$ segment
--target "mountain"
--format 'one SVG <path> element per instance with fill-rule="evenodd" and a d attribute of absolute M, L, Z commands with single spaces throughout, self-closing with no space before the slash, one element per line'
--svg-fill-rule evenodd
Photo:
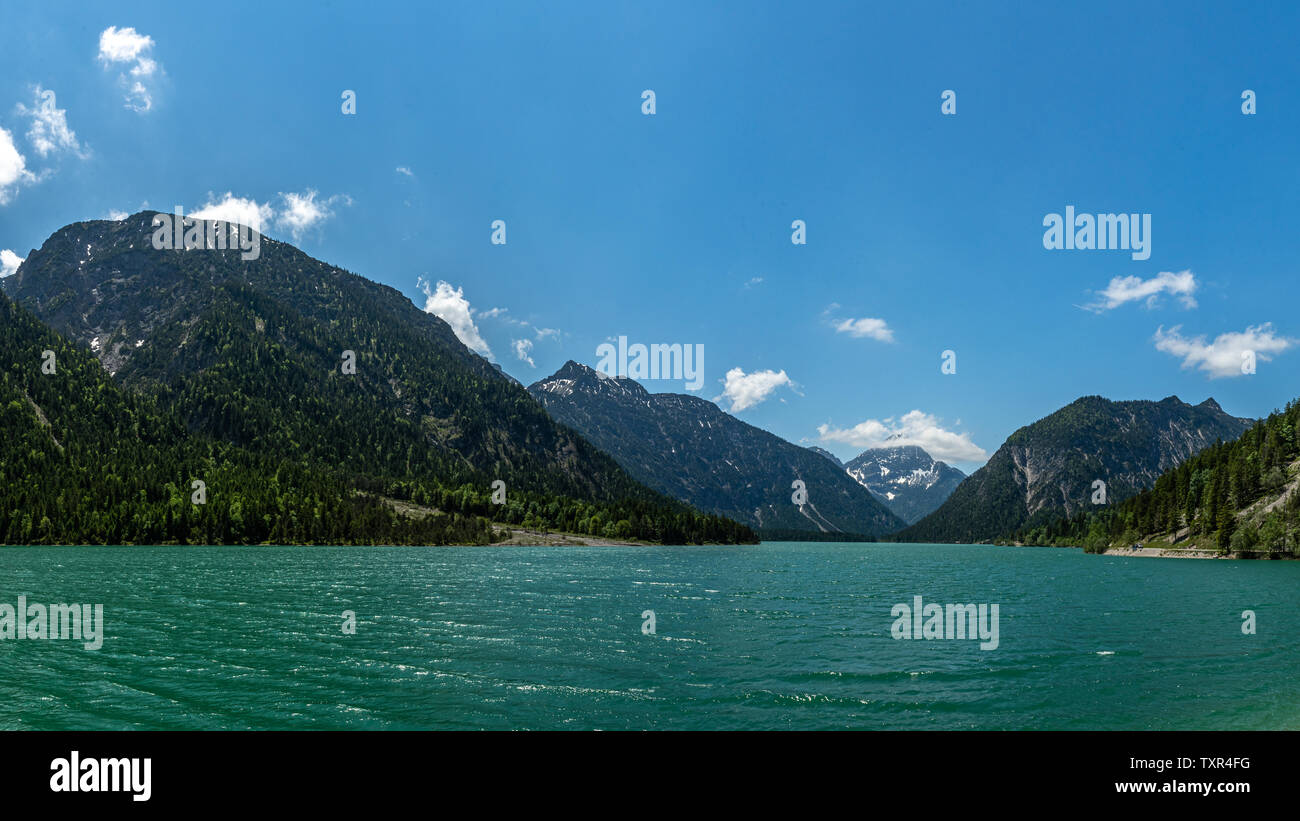
<path fill-rule="evenodd" d="M 1295 401 L 1256 424 L 1234 441 L 1213 445 L 1159 476 L 1152 487 L 1116 505 L 1074 516 L 1016 534 L 1016 539 L 1033 544 L 1076 545 L 1093 552 L 1140 543 L 1151 549 L 1212 551 L 1242 557 L 1274 557 L 1287 555 L 1300 557 L 1300 419 L 1300 402 Z"/>
<path fill-rule="evenodd" d="M 578 531 L 599 536 L 680 542 L 753 540 L 748 529 L 714 516 L 703 516 L 644 487 L 582 437 L 555 422 L 524 388 L 464 346 L 445 321 L 420 310 L 398 291 L 314 259 L 288 244 L 261 237 L 259 257 L 245 261 L 239 250 L 155 250 L 151 241 L 155 212 L 143 212 L 121 220 L 74 223 L 56 232 L 2 285 L 7 294 L 80 349 L 93 352 L 116 385 L 177 420 L 185 431 L 263 458 L 343 477 L 354 488 L 441 510 L 475 511 L 511 523 Z M 489 505 L 492 481 L 506 482 L 507 504 Z"/>
<path fill-rule="evenodd" d="M 909 524 L 913 524 L 939 507 L 966 477 L 963 472 L 931 457 L 926 451 L 917 446 L 901 446 L 868 449 L 846 464 L 845 471 L 884 502 L 888 508 Z"/>
<path fill-rule="evenodd" d="M 278 543 L 404 544 L 489 543 L 494 533 L 487 519 L 472 513 L 438 512 L 418 517 L 404 515 L 374 493 L 361 493 L 338 475 L 269 457 L 195 434 L 147 398 L 128 393 L 115 384 L 91 353 L 57 334 L 0 292 L 0 544 L 254 543 L 269 540 Z M 195 504 L 196 481 L 202 482 L 203 497 Z"/>
<path fill-rule="evenodd" d="M 809 446 L 807 449 L 824 457 L 830 460 L 840 469 L 844 469 L 844 463 L 832 453 L 818 446 Z"/>
<path fill-rule="evenodd" d="M 614 456 L 631 475 L 655 489 L 698 508 L 760 528 L 762 534 L 773 539 L 793 532 L 858 534 L 872 539 L 899 529 L 904 523 L 827 458 L 734 418 L 706 399 L 682 394 L 651 394 L 634 380 L 605 377 L 590 368 L 570 361 L 553 375 L 527 388 L 554 417 Z M 796 505 L 792 485 L 797 479 L 804 482 L 808 502 Z"/>
<path fill-rule="evenodd" d="M 953 543 L 979 542 L 998 538 L 1091 508 L 1095 481 L 1104 482 L 1106 504 L 1115 504 L 1152 485 L 1161 474 L 1218 441 L 1238 438 L 1254 421 L 1228 415 L 1211 398 L 1194 407 L 1172 396 L 1160 401 L 1113 401 L 1089 395 L 1013 433 L 984 466 L 963 481 L 940 508 L 896 536 L 901 541 Z"/>

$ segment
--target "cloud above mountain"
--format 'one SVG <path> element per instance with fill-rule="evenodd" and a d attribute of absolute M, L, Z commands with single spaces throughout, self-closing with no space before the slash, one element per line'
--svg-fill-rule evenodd
<path fill-rule="evenodd" d="M 31 184 L 37 181 L 36 176 L 26 168 L 26 159 L 18 150 L 11 133 L 0 126 L 0 205 L 9 204 L 21 186 Z"/>
<path fill-rule="evenodd" d="M 118 82 L 125 95 L 125 107 L 139 113 L 149 112 L 153 107 L 154 84 L 162 75 L 162 68 L 152 55 L 155 43 L 152 37 L 142 34 L 132 27 L 119 28 L 111 26 L 100 33 L 98 59 L 105 69 L 119 71 Z"/>
<path fill-rule="evenodd" d="M 230 222 L 251 227 L 260 232 L 271 223 L 275 213 L 269 204 L 262 204 L 251 198 L 238 197 L 229 192 L 219 199 L 210 192 L 207 203 L 188 216 L 199 219 Z"/>
<path fill-rule="evenodd" d="M 766 400 L 778 387 L 794 385 L 784 370 L 777 371 L 767 370 L 756 371 L 748 374 L 740 367 L 734 367 L 727 372 L 724 381 L 723 393 L 713 401 L 724 398 L 730 402 L 729 410 L 734 413 L 756 406 Z"/>
<path fill-rule="evenodd" d="M 337 205 L 350 205 L 353 201 L 346 194 L 317 199 L 320 195 L 313 188 L 300 193 L 284 192 L 279 193 L 279 208 L 269 202 L 259 203 L 255 198 L 238 196 L 229 191 L 219 197 L 209 192 L 207 202 L 189 215 L 194 218 L 225 221 L 249 226 L 263 233 L 273 227 L 287 231 L 298 244 L 306 234 L 335 216 Z"/>
<path fill-rule="evenodd" d="M 1293 347 L 1297 340 L 1280 336 L 1275 333 L 1270 322 L 1248 327 L 1243 331 L 1222 333 L 1209 343 L 1204 335 L 1186 337 L 1181 334 L 1181 326 L 1174 326 L 1166 332 L 1161 325 L 1154 337 L 1156 349 L 1182 358 L 1182 368 L 1197 368 L 1208 374 L 1210 379 L 1242 376 L 1254 371 L 1246 366 L 1253 361 L 1268 362 L 1276 355 Z"/>
<path fill-rule="evenodd" d="M 869 419 L 848 428 L 838 428 L 828 424 L 820 425 L 817 430 L 821 441 L 847 444 L 861 449 L 914 445 L 920 447 L 937 460 L 953 462 L 974 462 L 987 458 L 986 451 L 972 442 L 969 433 L 960 433 L 944 428 L 937 417 L 917 409 L 910 411 L 899 418 Z"/>
<path fill-rule="evenodd" d="M 421 279 L 419 285 L 426 296 L 424 310 L 438 317 L 448 323 L 459 340 L 473 351 L 493 360 L 493 354 L 474 321 L 474 312 L 470 303 L 464 296 L 463 288 L 458 288 L 445 281 L 439 280 L 432 289 L 428 281 Z"/>
<path fill-rule="evenodd" d="M 24 260 L 24 258 L 19 257 L 16 253 L 9 249 L 0 250 L 0 279 L 13 275 Z"/>
<path fill-rule="evenodd" d="M 30 108 L 21 103 L 16 106 L 17 113 L 31 120 L 27 133 L 27 140 L 42 158 L 61 152 L 68 152 L 84 159 L 89 153 L 81 144 L 76 134 L 68 124 L 66 110 L 58 108 L 55 93 L 38 85 L 33 88 L 34 100 Z"/>
<path fill-rule="evenodd" d="M 337 195 L 326 198 L 318 199 L 318 191 L 310 189 L 302 193 L 280 193 L 282 204 L 277 220 L 278 225 L 289 230 L 295 242 L 299 242 L 306 233 L 334 216 L 336 205 L 350 205 L 352 201 L 345 195 Z"/>
<path fill-rule="evenodd" d="M 533 347 L 533 341 L 526 339 L 516 339 L 512 341 L 512 348 L 519 360 L 525 362 L 531 367 L 536 367 L 535 363 L 531 356 L 531 352 Z"/>

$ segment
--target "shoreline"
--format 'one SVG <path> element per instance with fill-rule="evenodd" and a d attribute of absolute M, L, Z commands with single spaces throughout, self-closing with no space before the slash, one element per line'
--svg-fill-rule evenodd
<path fill-rule="evenodd" d="M 1257 555 L 1245 555 L 1235 552 L 1221 553 L 1216 550 L 1201 549 L 1193 547 L 1184 549 L 1180 548 L 1152 547 L 1145 546 L 1136 550 L 1128 548 L 1109 548 L 1097 555 L 1110 555 L 1127 557 L 1150 558 L 1226 559 L 1248 561 L 1294 561 L 1298 558 L 1292 555 L 1280 553 Z"/>
<path fill-rule="evenodd" d="M 1234 559 L 1243 558 L 1235 554 L 1222 554 L 1217 551 L 1194 548 L 1183 549 L 1175 548 L 1147 547 L 1145 546 L 1137 549 L 1127 548 L 1109 548 L 1095 555 L 1109 555 L 1126 557 L 1149 558 L 1219 559 Z"/>
<path fill-rule="evenodd" d="M 1129 547 L 1109 547 L 1099 552 L 1089 555 L 1104 555 L 1128 558 L 1218 559 L 1223 559 L 1247 561 L 1296 561 L 1299 557 L 1284 553 L 1262 553 L 1248 552 L 1244 555 L 1239 552 L 1220 553 L 1216 548 L 1200 548 L 1193 544 L 1187 547 L 1156 546 L 1144 545 L 1136 549 Z M 1089 552 L 1081 545 L 1040 545 L 1012 542 L 1002 545 L 1016 547 L 1038 547 L 1082 550 L 1085 554 Z"/>
<path fill-rule="evenodd" d="M 484 546 L 653 546 L 664 547 L 656 543 L 631 540 L 622 540 L 555 531 L 549 532 L 523 528 L 510 527 L 502 530 L 494 529 L 496 533 L 509 533 L 508 537 L 500 541 L 494 541 Z"/>

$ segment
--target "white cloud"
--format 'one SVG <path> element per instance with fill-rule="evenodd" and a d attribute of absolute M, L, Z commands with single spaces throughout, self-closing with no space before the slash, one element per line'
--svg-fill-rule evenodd
<path fill-rule="evenodd" d="M 273 225 L 288 231 L 295 242 L 300 242 L 304 235 L 335 215 L 335 207 L 339 204 L 350 205 L 352 201 L 346 194 L 319 199 L 317 191 L 309 189 L 302 193 L 280 193 L 281 208 L 277 211 L 270 203 L 260 203 L 252 198 L 239 197 L 228 191 L 219 198 L 209 191 L 207 203 L 188 215 L 197 219 L 218 220 L 249 226 L 262 233 Z"/>
<path fill-rule="evenodd" d="M 414 177 L 413 172 L 408 168 L 404 166 L 400 166 L 395 169 L 397 173 L 410 177 Z"/>
<path fill-rule="evenodd" d="M 107 62 L 134 62 L 139 60 L 144 53 L 152 49 L 154 42 L 151 37 L 139 34 L 132 26 L 121 29 L 111 26 L 101 33 L 99 45 L 99 58 Z"/>
<path fill-rule="evenodd" d="M 303 193 L 281 193 L 283 208 L 277 219 L 277 224 L 287 228 L 297 243 L 306 232 L 328 219 L 334 216 L 334 207 L 338 202 L 349 206 L 352 200 L 345 195 L 337 195 L 317 201 L 318 192 L 310 189 Z"/>
<path fill-rule="evenodd" d="M 764 277 L 753 277 L 744 284 L 744 289 L 749 289 L 760 284 L 764 282 Z"/>
<path fill-rule="evenodd" d="M 1296 345 L 1297 340 L 1276 336 L 1270 322 L 1257 326 L 1248 327 L 1245 331 L 1220 334 L 1213 342 L 1207 344 L 1205 335 L 1189 338 L 1182 336 L 1180 325 L 1166 331 L 1160 326 L 1154 336 L 1157 350 L 1183 358 L 1182 368 L 1197 367 L 1214 379 L 1244 375 L 1243 364 L 1252 351 L 1257 361 L 1269 362 L 1273 355 L 1284 351 Z"/>
<path fill-rule="evenodd" d="M 869 337 L 884 342 L 894 342 L 893 331 L 887 325 L 886 320 L 875 318 L 861 318 L 855 319 L 832 320 L 837 333 L 847 333 L 851 336 L 857 338 Z"/>
<path fill-rule="evenodd" d="M 512 341 L 512 346 L 518 359 L 525 362 L 531 367 L 536 367 L 534 361 L 530 355 L 533 345 L 532 340 L 522 339 Z"/>
<path fill-rule="evenodd" d="M 272 207 L 268 204 L 259 204 L 254 199 L 237 197 L 228 191 L 219 201 L 210 191 L 207 203 L 189 216 L 198 219 L 225 221 L 248 226 L 262 234 L 264 227 L 272 222 L 274 215 Z"/>
<path fill-rule="evenodd" d="M 0 205 L 7 204 L 13 197 L 20 186 L 34 183 L 37 179 L 26 167 L 26 159 L 18 150 L 9 131 L 0 127 Z"/>
<path fill-rule="evenodd" d="M 117 221 L 121 221 L 127 218 L 133 212 L 114 208 L 111 208 L 103 219 Z M 150 207 L 148 200 L 143 200 L 135 212 L 146 210 Z M 208 198 L 211 199 L 211 193 Z"/>
<path fill-rule="evenodd" d="M 747 374 L 739 366 L 727 371 L 724 383 L 723 393 L 714 400 L 726 397 L 731 403 L 730 412 L 740 412 L 764 401 L 780 386 L 793 386 L 792 382 L 784 370 L 777 372 L 765 370 Z"/>
<path fill-rule="evenodd" d="M 439 317 L 449 324 L 459 340 L 473 351 L 493 360 L 493 355 L 488 345 L 479 332 L 474 321 L 474 313 L 468 300 L 463 297 L 463 288 L 456 288 L 441 279 L 431 291 L 428 281 L 421 280 L 419 284 L 426 296 L 425 311 Z"/>
<path fill-rule="evenodd" d="M 16 106 L 19 114 L 30 118 L 32 122 L 27 133 L 28 140 L 39 155 L 43 157 L 62 150 L 66 150 L 83 159 L 88 155 L 79 142 L 74 131 L 67 124 L 66 110 L 57 108 L 55 92 L 36 85 L 34 89 L 34 108 L 29 108 L 20 103 Z"/>
<path fill-rule="evenodd" d="M 151 37 L 139 33 L 132 27 L 119 28 L 111 26 L 100 34 L 98 58 L 107 69 L 116 66 L 124 70 L 119 75 L 119 83 L 126 91 L 126 107 L 137 112 L 148 112 L 153 106 L 152 91 L 146 82 L 162 74 L 160 65 L 150 54 L 155 44 Z"/>
<path fill-rule="evenodd" d="M 541 341 L 550 338 L 559 339 L 561 333 L 560 329 L 538 327 L 525 320 L 517 319 L 509 315 L 509 308 L 495 307 L 484 311 L 475 312 L 475 316 L 480 319 L 492 319 L 500 321 L 508 325 L 533 331 L 535 335 L 536 340 Z"/>
<path fill-rule="evenodd" d="M 8 249 L 4 249 L 0 251 L 0 278 L 4 278 L 13 275 L 19 266 L 25 259 L 18 257 L 16 253 Z"/>
<path fill-rule="evenodd" d="M 828 424 L 819 425 L 818 430 L 821 441 L 843 443 L 864 449 L 915 445 L 922 448 L 933 458 L 945 461 L 967 462 L 984 460 L 988 454 L 971 441 L 969 433 L 957 433 L 942 427 L 938 418 L 918 410 L 911 410 L 896 421 L 893 417 L 882 420 L 869 419 L 850 428 L 835 428 Z"/>
<path fill-rule="evenodd" d="M 1157 307 L 1160 295 L 1166 293 L 1177 298 L 1186 309 L 1198 307 L 1194 295 L 1198 285 L 1194 275 L 1189 269 L 1177 273 L 1161 272 L 1150 279 L 1144 280 L 1137 276 L 1114 277 L 1094 302 L 1080 307 L 1097 313 L 1113 309 L 1131 301 L 1145 300 L 1147 308 Z"/>

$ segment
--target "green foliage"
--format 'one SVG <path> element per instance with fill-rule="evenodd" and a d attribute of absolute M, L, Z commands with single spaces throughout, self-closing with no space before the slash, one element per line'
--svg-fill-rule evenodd
<path fill-rule="evenodd" d="M 700 513 L 637 484 L 606 455 L 549 416 L 522 388 L 463 347 L 445 323 L 420 311 L 398 292 L 311 259 L 290 246 L 266 240 L 258 261 L 244 264 L 235 252 L 157 252 L 147 247 L 147 214 L 119 223 L 84 223 L 64 229 L 29 258 L 11 291 L 63 333 L 86 341 L 101 325 L 100 346 L 123 364 L 113 379 L 95 358 L 0 293 L 0 543 L 307 543 L 478 544 L 495 539 L 492 521 L 603 537 L 686 544 L 753 542 L 753 531 L 728 519 Z M 94 264 L 79 266 L 69 248 L 94 241 Z M 492 505 L 490 484 L 498 478 L 508 482 L 508 506 Z M 40 374 L 41 350 L 57 352 L 57 374 Z M 191 504 L 191 481 L 207 483 L 208 503 Z M 340 372 L 343 350 L 357 351 L 357 374 Z"/>
<path fill-rule="evenodd" d="M 261 543 L 486 543 L 493 536 L 489 522 L 481 516 L 447 512 L 414 520 L 358 494 L 336 475 L 191 434 L 150 399 L 120 391 L 93 357 L 71 345 L 0 294 L 0 349 L 6 354 L 0 373 L 0 544 Z M 207 484 L 208 504 L 193 505 L 191 483 L 197 479 Z M 55 351 L 56 372 L 44 375 L 40 368 L 43 350 Z"/>
<path fill-rule="evenodd" d="M 1156 534 L 1198 537 L 1197 544 L 1212 543 L 1219 551 L 1262 555 L 1295 552 L 1300 544 L 1300 493 L 1280 498 L 1293 474 L 1293 465 L 1300 457 L 1300 445 L 1295 434 L 1300 418 L 1300 403 L 1293 401 L 1284 409 L 1255 424 L 1234 441 L 1214 444 L 1160 476 L 1152 487 L 1120 503 L 1097 511 L 1088 511 L 1016 533 L 1016 538 L 1038 544 L 1075 544 L 1089 549 L 1098 543 L 1118 543 Z M 1245 519 L 1240 515 L 1256 504 L 1279 501 L 1269 513 L 1253 512 Z"/>
<path fill-rule="evenodd" d="M 1193 406 L 1171 397 L 1158 401 L 1113 401 L 1089 395 L 1013 433 L 983 467 L 967 478 L 938 510 L 895 536 L 897 540 L 915 542 L 978 542 L 996 539 L 1037 544 L 1082 543 L 1089 532 L 1085 513 L 1091 510 L 1092 481 L 1104 479 L 1108 500 L 1112 505 L 1130 498 L 1159 478 L 1169 464 L 1175 464 L 1219 440 L 1234 439 L 1250 426 L 1247 422 L 1227 415 L 1212 401 Z M 1129 527 L 1126 521 L 1107 533 L 1111 539 L 1119 539 Z M 1174 512 L 1163 507 L 1148 514 L 1168 519 Z M 1075 524 L 1068 524 L 1081 515 L 1086 518 Z"/>

